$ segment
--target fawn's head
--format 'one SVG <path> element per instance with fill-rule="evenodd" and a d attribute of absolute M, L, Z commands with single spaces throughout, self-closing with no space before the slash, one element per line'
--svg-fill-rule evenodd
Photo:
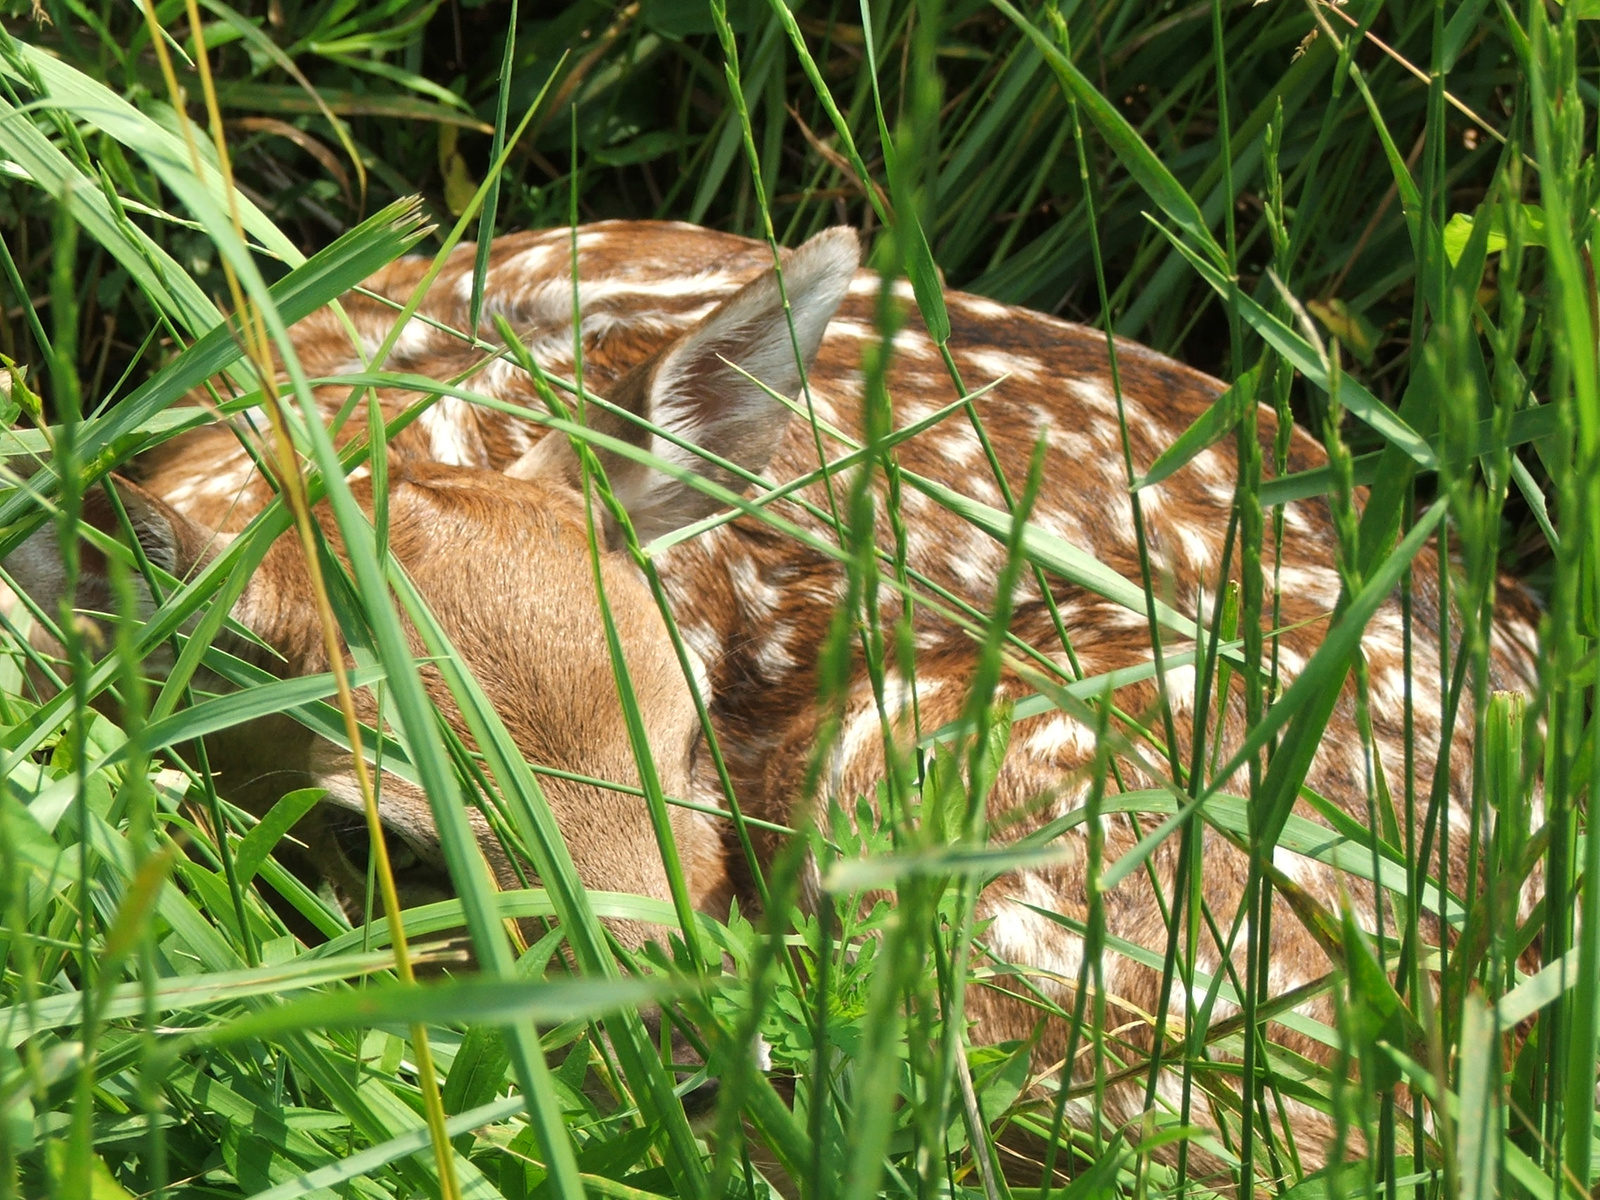
<path fill-rule="evenodd" d="M 582 470 L 567 437 L 552 432 L 504 472 L 410 462 L 395 466 L 388 494 L 389 543 L 462 659 L 472 670 L 527 759 L 572 773 L 633 787 L 638 777 L 599 607 Z M 590 407 L 591 424 L 679 469 L 664 471 L 600 447 L 595 455 L 643 542 L 717 511 L 718 503 L 681 477 L 687 472 L 739 489 L 737 477 L 677 444 L 681 440 L 752 473 L 765 470 L 791 417 L 752 377 L 780 395 L 792 397 L 856 271 L 860 249 L 853 231 L 835 228 L 784 257 L 781 271 L 760 275 L 612 387 L 609 400 L 670 437 Z M 349 755 L 283 719 L 267 732 L 255 725 L 225 734 L 213 755 L 226 793 L 256 809 L 300 783 L 324 787 L 329 796 L 305 840 L 314 866 L 348 904 L 361 902 L 366 873 L 360 797 Z M 650 588 L 611 528 L 599 554 L 599 572 L 665 792 L 685 796 L 696 710 Z M 670 894 L 644 804 L 632 795 L 554 778 L 545 787 L 585 883 L 662 898 Z M 328 664 L 301 550 L 285 537 L 270 550 L 231 614 L 277 654 L 270 668 L 290 676 L 325 670 Z M 225 542 L 149 492 L 119 481 L 136 533 L 151 558 L 181 576 L 198 568 Z M 406 898 L 415 903 L 446 886 L 426 798 L 418 787 L 391 775 L 383 781 L 381 813 L 410 870 Z M 703 817 L 674 808 L 674 822 L 693 891 L 713 903 L 723 888 L 719 833 Z M 52 611 L 63 584 L 47 531 L 6 562 L 17 581 Z M 86 560 L 77 604 L 104 608 L 103 565 Z M 448 720 L 467 733 L 437 669 L 424 666 L 424 680 Z M 480 825 L 480 843 L 503 883 L 513 876 L 497 837 Z M 378 716 L 371 694 L 358 694 L 358 714 L 370 722 Z M 334 524 L 319 511 L 318 518 L 336 552 L 341 549 Z M 370 481 L 355 484 L 358 501 L 370 506 Z"/>

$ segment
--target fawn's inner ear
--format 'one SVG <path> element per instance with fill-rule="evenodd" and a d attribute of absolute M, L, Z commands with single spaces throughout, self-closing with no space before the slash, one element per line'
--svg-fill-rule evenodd
<path fill-rule="evenodd" d="M 765 471 L 785 432 L 792 414 L 765 389 L 791 400 L 800 393 L 802 370 L 813 363 L 827 326 L 845 296 L 859 262 L 859 243 L 854 230 L 842 227 L 824 231 L 787 256 L 782 265 L 782 291 L 776 270 L 766 271 L 614 387 L 608 399 L 668 431 L 678 439 L 751 472 Z M 642 542 L 719 510 L 723 506 L 681 479 L 602 449 L 598 455 Z M 647 447 L 657 458 L 741 492 L 744 484 L 738 476 L 672 440 L 633 429 L 619 432 L 596 420 L 596 427 Z M 547 436 L 507 472 L 525 478 L 562 472 L 571 478 L 577 463 L 561 443 Z"/>
<path fill-rule="evenodd" d="M 800 363 L 810 368 L 826 328 L 844 297 L 859 262 L 859 244 L 853 231 L 841 228 L 821 233 L 789 256 L 782 269 L 782 292 L 776 270 L 764 272 L 671 346 L 657 360 L 646 399 L 646 414 L 653 422 L 747 467 L 763 468 L 777 443 L 774 426 L 785 422 L 788 414 L 759 384 L 791 400 L 801 389 Z M 793 329 L 782 305 L 787 293 Z"/>

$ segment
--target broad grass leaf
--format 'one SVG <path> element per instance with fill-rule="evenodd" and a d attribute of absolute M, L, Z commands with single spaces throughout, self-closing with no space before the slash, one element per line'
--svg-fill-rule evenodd
<path fill-rule="evenodd" d="M 320 115 L 325 109 L 342 117 L 369 116 L 460 127 L 483 134 L 491 133 L 492 127 L 472 113 L 462 111 L 459 106 L 434 103 L 418 97 L 393 93 L 319 85 L 317 100 L 312 100 L 299 87 L 237 80 L 219 80 L 217 86 L 218 100 L 225 107 L 293 115 Z"/>
<path fill-rule="evenodd" d="M 1357 651 L 1366 625 L 1444 517 L 1448 501 L 1437 500 L 1364 583 L 1359 593 L 1339 609 L 1334 627 L 1295 680 L 1252 729 L 1239 749 L 1214 777 L 1219 782 L 1228 778 L 1287 726 L 1282 749 L 1272 762 L 1260 796 L 1261 814 L 1256 835 L 1264 847 L 1274 843 L 1290 813 L 1310 761 L 1345 680 L 1351 656 Z"/>
<path fill-rule="evenodd" d="M 1373 1074 L 1366 1082 L 1375 1091 L 1387 1090 L 1400 1080 L 1400 1072 L 1386 1055 L 1376 1052 L 1377 1043 L 1381 1041 L 1396 1047 L 1408 1048 L 1420 1042 L 1422 1030 L 1396 991 L 1383 966 L 1378 962 L 1367 934 L 1357 925 L 1347 907 L 1343 919 L 1343 955 L 1349 993 L 1348 1013 L 1356 1043 L 1354 1048 Z"/>
<path fill-rule="evenodd" d="M 318 1197 L 321 1189 L 336 1189 L 343 1184 L 364 1179 L 387 1165 L 410 1157 L 428 1149 L 430 1134 L 426 1128 L 416 1128 L 361 1151 L 307 1171 L 295 1178 L 253 1196 L 250 1200 L 300 1200 L 304 1197 Z M 459 1138 L 485 1126 L 491 1126 L 515 1117 L 525 1109 L 525 1101 L 518 1095 L 483 1105 L 452 1116 L 445 1121 L 447 1136 Z M 464 1181 L 468 1194 L 488 1199 L 501 1194 L 494 1191 L 483 1178 L 470 1176 Z M 338 1191 L 328 1191 L 328 1195 L 340 1195 Z M 464 1160 L 458 1159 L 458 1170 Z"/>
<path fill-rule="evenodd" d="M 1546 242 L 1546 227 L 1544 211 L 1539 205 L 1502 202 L 1493 206 L 1488 215 L 1490 224 L 1486 252 L 1491 254 L 1503 251 L 1507 247 L 1510 225 L 1517 224 L 1519 237 L 1524 246 L 1544 246 Z M 1475 214 L 1458 213 L 1451 215 L 1442 232 L 1444 250 L 1452 267 L 1459 262 L 1474 231 L 1485 216 L 1481 209 Z"/>
<path fill-rule="evenodd" d="M 1248 406 L 1256 403 L 1262 368 L 1258 365 L 1248 371 L 1223 391 L 1201 415 L 1159 456 L 1146 473 L 1134 482 L 1135 490 L 1153 486 L 1174 474 L 1204 450 L 1232 432 Z"/>
<path fill-rule="evenodd" d="M 273 997 L 391 969 L 394 960 L 388 953 L 359 952 L 359 935 L 356 949 L 325 956 L 300 955 L 290 962 L 261 967 L 211 971 L 203 974 L 162 979 L 149 989 L 141 982 L 117 984 L 96 999 L 102 1020 L 119 1020 L 149 1012 L 158 1016 L 177 1011 L 203 1011 L 212 1007 L 235 1007 L 245 1001 Z M 71 992 L 40 998 L 31 1004 L 0 1009 L 0 1043 L 12 1048 L 43 1031 L 68 1027 L 82 1021 L 82 993 Z M 168 883 L 163 890 L 163 897 L 181 894 Z M 183 946 L 181 927 L 175 946 Z M 157 908 L 165 919 L 168 910 Z"/>
<path fill-rule="evenodd" d="M 325 699 L 334 694 L 336 686 L 331 672 L 258 684 L 242 691 L 204 701 L 145 727 L 136 739 L 138 748 L 146 754 L 179 742 L 189 741 L 263 716 L 285 713 L 311 702 Z M 384 680 L 385 673 L 381 667 L 357 668 L 349 673 L 350 685 L 353 689 L 368 687 Z M 106 765 L 126 756 L 129 750 L 124 750 L 107 760 Z"/>
<path fill-rule="evenodd" d="M 1456 1150 L 1462 1200 L 1492 1200 L 1499 1195 L 1499 1148 L 1503 1140 L 1499 1114 L 1501 1041 L 1495 1013 L 1475 987 L 1464 996 L 1460 1046 Z"/>
<path fill-rule="evenodd" d="M 101 130 L 153 162 L 182 162 L 192 172 L 192 161 L 182 138 L 151 119 L 109 88 L 56 57 L 25 43 L 17 43 L 22 59 L 46 87 L 49 99 L 77 118 Z M 292 267 L 303 263 L 305 257 L 247 195 L 237 190 L 229 198 L 221 173 L 202 156 L 199 162 L 199 181 L 220 204 L 235 203 L 245 230 L 267 250 Z M 0 67 L 20 83 L 27 80 L 5 66 L 0 57 Z M 196 137 L 204 141 L 203 134 L 196 130 Z"/>
<path fill-rule="evenodd" d="M 1574 948 L 1522 981 L 1498 1000 L 1496 1007 L 1497 1022 L 1503 1028 L 1514 1028 L 1560 998 L 1575 987 L 1578 979 L 1579 951 Z"/>
<path fill-rule="evenodd" d="M 505 1086 L 511 1063 L 502 1032 L 492 1025 L 473 1025 L 467 1032 L 455 1057 L 441 1093 L 441 1099 L 446 1112 L 456 1114 L 490 1102 Z"/>
<path fill-rule="evenodd" d="M 221 322 L 221 312 L 161 245 L 150 236 L 116 214 L 97 181 L 85 176 L 27 117 L 26 112 L 0 96 L 0 152 L 18 164 L 35 184 L 63 203 L 81 228 L 101 244 L 137 284 L 141 293 L 190 335 L 197 336 Z"/>
<path fill-rule="evenodd" d="M 671 903 L 649 897 L 591 889 L 584 894 L 596 917 L 667 926 L 676 920 Z M 409 909 L 405 913 L 405 930 L 412 939 L 462 927 L 465 919 L 460 899 L 451 899 Z M 499 917 L 506 920 L 542 919 L 560 916 L 557 901 L 544 887 L 496 893 Z M 378 918 L 362 928 L 340 936 L 308 951 L 306 958 L 335 957 L 369 946 L 387 945 L 389 938 L 389 923 L 386 918 Z M 697 917 L 702 935 L 730 955 L 742 952 L 741 947 L 720 922 L 703 913 Z"/>
<path fill-rule="evenodd" d="M 296 823 L 309 812 L 327 794 L 325 788 L 313 787 L 294 790 L 283 795 L 259 822 L 239 843 L 234 851 L 235 872 L 241 886 L 245 885 L 256 873 L 267 856 Z"/>
<path fill-rule="evenodd" d="M 658 1001 L 679 990 L 663 983 L 640 980 L 520 980 L 473 978 L 438 984 L 384 984 L 339 993 L 314 995 L 255 1013 L 192 1035 L 211 1047 L 240 1042 L 273 1040 L 295 1031 L 355 1028 L 387 1024 L 444 1024 L 456 1022 L 480 1022 L 503 1025 L 529 1021 L 550 1022 L 592 1018 Z"/>

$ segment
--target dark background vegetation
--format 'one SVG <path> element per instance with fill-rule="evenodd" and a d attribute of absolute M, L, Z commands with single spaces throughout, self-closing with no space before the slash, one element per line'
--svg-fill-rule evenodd
<path fill-rule="evenodd" d="M 394 196 L 420 191 L 443 222 L 487 165 L 510 3 L 270 0 L 266 3 L 203 6 L 240 183 L 309 252 Z M 944 89 L 930 234 L 936 259 L 952 285 L 1085 321 L 1098 320 L 1086 203 L 1097 212 L 1118 330 L 1226 378 L 1230 373 L 1225 314 L 1215 294 L 1180 263 L 1143 215 L 1150 206 L 1092 137 L 1088 194 L 1080 181 L 1064 97 L 1046 67 L 1003 14 L 977 0 L 948 5 L 938 51 Z M 644 0 L 626 4 L 524 2 L 518 12 L 509 106 L 515 121 L 570 47 L 554 96 L 512 157 L 497 211 L 501 231 L 566 222 L 572 178 L 570 108 L 576 104 L 581 218 L 666 216 L 756 235 L 759 220 L 706 7 L 697 0 Z M 1301 3 L 1229 4 L 1225 24 L 1241 270 L 1247 290 L 1257 290 L 1271 249 L 1261 217 L 1259 132 L 1281 101 L 1287 130 L 1281 156 L 1295 250 L 1290 288 L 1340 333 L 1362 379 L 1381 397 L 1399 394 L 1411 337 L 1413 264 L 1400 205 L 1363 104 L 1324 37 L 1303 47 L 1314 21 Z M 1079 63 L 1213 217 L 1223 203 L 1210 3 L 1104 1 L 1062 5 Z M 791 241 L 833 222 L 872 227 L 874 216 L 780 30 L 765 7 L 746 0 L 729 8 L 778 236 Z M 156 112 L 167 103 L 139 10 L 131 4 L 9 0 L 8 25 Z M 1435 5 L 1401 0 L 1376 11 L 1369 39 L 1357 56 L 1397 147 L 1415 165 L 1426 114 L 1427 86 L 1398 59 L 1427 72 Z M 86 245 L 81 275 L 86 395 L 103 399 L 141 348 L 148 317 L 116 268 Z M 799 21 L 872 169 L 882 165 L 863 61 L 862 15 L 856 4 L 803 5 Z M 1504 127 L 1519 81 L 1498 21 L 1472 31 L 1449 84 L 1453 95 L 1492 125 Z M 35 301 L 42 300 L 51 247 L 48 202 L 34 189 L 12 184 L 0 196 L 0 219 Z M 1447 148 L 1448 211 L 1472 211 L 1494 171 L 1500 145 L 1453 109 Z M 902 103 L 910 4 L 893 0 L 874 8 L 890 119 Z M 204 236 L 163 225 L 158 235 L 221 296 Z M 0 331 L 0 350 L 26 362 L 33 353 L 13 298 Z M 182 0 L 158 6 L 168 30 L 185 33 Z M 144 370 L 162 353 L 146 347 Z"/>

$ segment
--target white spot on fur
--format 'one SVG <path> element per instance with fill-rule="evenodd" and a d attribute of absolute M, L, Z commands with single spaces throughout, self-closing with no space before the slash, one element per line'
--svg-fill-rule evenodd
<path fill-rule="evenodd" d="M 789 646 L 796 631 L 793 626 L 779 623 L 762 633 L 755 655 L 755 668 L 765 678 L 772 681 L 781 678 L 797 667 L 797 659 Z"/>
<path fill-rule="evenodd" d="M 982 444 L 975 431 L 969 426 L 957 426 L 948 427 L 943 437 L 937 444 L 937 451 L 950 462 L 966 466 L 976 466 L 982 462 L 983 469 L 987 470 Z"/>
<path fill-rule="evenodd" d="M 804 394 L 797 398 L 803 415 L 796 419 L 805 421 L 809 426 L 809 415 L 813 413 L 819 425 L 838 425 L 840 418 L 840 409 L 826 391 L 820 389 L 815 383 L 808 381 L 808 386 L 811 404 L 809 414 L 806 413 L 806 399 Z M 825 452 L 835 455 L 842 453 L 841 448 L 824 433 L 823 441 Z M 840 388 L 839 381 L 829 381 L 829 387 Z M 859 393 L 846 391 L 855 400 L 859 400 Z"/>
<path fill-rule="evenodd" d="M 1376 708 L 1380 710 L 1388 710 L 1398 713 L 1404 704 L 1405 676 L 1404 671 L 1396 667 L 1392 667 L 1385 669 L 1371 671 L 1369 679 L 1372 699 Z"/>
<path fill-rule="evenodd" d="M 1135 543 L 1136 539 L 1130 500 L 1124 497 L 1110 497 L 1100 511 L 1106 522 L 1104 533 L 1109 533 L 1115 540 L 1117 544 L 1130 545 Z"/>
<path fill-rule="evenodd" d="M 783 599 L 779 589 L 763 580 L 754 561 L 747 557 L 729 559 L 727 566 L 729 578 L 739 602 L 755 617 L 759 618 L 776 611 Z"/>
<path fill-rule="evenodd" d="M 720 638 L 710 626 L 697 623 L 684 621 L 680 623 L 680 632 L 689 650 L 703 663 L 714 663 L 722 656 L 723 648 Z M 684 605 L 681 600 L 673 606 L 679 612 L 684 611 Z"/>
<path fill-rule="evenodd" d="M 430 440 L 430 452 L 434 460 L 442 464 L 460 466 L 486 466 L 486 456 L 468 404 L 460 398 L 445 396 L 417 419 L 417 426 L 427 434 Z"/>
<path fill-rule="evenodd" d="M 989 299 L 972 295 L 951 296 L 951 300 L 973 316 L 987 320 L 1003 320 L 1013 316 L 1012 311 L 1005 306 Z"/>
<path fill-rule="evenodd" d="M 930 337 L 918 330 L 910 329 L 903 329 L 896 333 L 892 343 L 896 355 L 927 360 L 935 360 L 940 357 L 936 346 Z"/>
<path fill-rule="evenodd" d="M 1337 576 L 1331 571 L 1321 567 L 1298 567 L 1285 562 L 1279 569 L 1278 576 L 1284 594 L 1312 601 L 1331 610 L 1337 601 L 1340 590 Z"/>
<path fill-rule="evenodd" d="M 1076 378 L 1065 381 L 1067 388 L 1088 408 L 1105 416 L 1115 419 L 1117 412 L 1116 397 L 1104 381 L 1097 378 Z"/>
<path fill-rule="evenodd" d="M 1287 644 L 1279 641 L 1277 651 L 1277 656 L 1280 672 L 1286 678 L 1291 680 L 1299 675 L 1304 669 L 1307 659 Z"/>
<path fill-rule="evenodd" d="M 1302 986 L 1324 972 L 1312 963 L 1290 962 L 1280 957 L 1274 957 L 1268 966 L 1268 995 L 1277 996 Z M 1370 920 L 1364 923 L 1370 929 Z"/>
<path fill-rule="evenodd" d="M 1082 433 L 1065 430 L 1052 426 L 1047 435 L 1048 446 L 1075 462 L 1088 463 L 1095 463 L 1099 451 L 1092 438 Z"/>
<path fill-rule="evenodd" d="M 704 661 L 687 643 L 684 647 L 685 656 L 688 660 L 692 681 L 696 692 L 703 702 L 709 703 L 712 698 L 712 686 L 708 669 Z"/>
<path fill-rule="evenodd" d="M 495 275 L 511 278 L 544 277 L 559 269 L 564 276 L 568 270 L 569 256 L 552 244 L 543 243 L 533 245 L 513 256 L 495 270 Z M 458 286 L 462 300 L 470 300 L 472 288 L 472 275 L 468 272 Z"/>
<path fill-rule="evenodd" d="M 590 281 L 580 279 L 580 298 L 584 309 L 619 296 L 640 296 L 660 298 L 699 297 L 718 297 L 740 282 L 739 278 L 719 271 L 708 271 L 696 274 L 647 280 L 632 278 L 606 279 Z"/>
<path fill-rule="evenodd" d="M 1004 560 L 1004 550 L 987 532 L 969 525 L 966 534 L 966 549 L 958 549 L 950 555 L 949 565 L 955 576 L 974 589 L 985 592 L 991 588 Z"/>
<path fill-rule="evenodd" d="M 1083 967 L 1082 939 L 1033 909 L 1059 911 L 1063 906 L 1062 898 L 1035 872 L 1021 872 L 1006 890 L 1008 898 L 998 903 L 987 936 L 988 944 L 996 956 L 1004 960 L 1036 967 L 1067 980 L 1075 980 Z M 1051 980 L 1039 980 L 1047 989 L 1056 990 L 1060 985 L 1050 989 Z"/>
<path fill-rule="evenodd" d="M 1191 469 L 1208 482 L 1225 485 L 1226 493 L 1231 500 L 1233 485 L 1232 471 L 1220 453 L 1215 448 L 1208 448 L 1192 460 Z"/>
<path fill-rule="evenodd" d="M 846 721 L 834 763 L 839 774 L 845 771 L 867 747 L 882 742 L 884 714 L 879 711 L 875 697 L 870 688 L 862 688 L 862 709 Z M 886 671 L 883 680 L 884 710 L 892 724 L 910 713 L 912 706 L 912 689 L 907 680 L 896 672 Z M 931 680 L 916 684 L 916 695 L 919 703 L 927 701 L 941 689 L 941 681 Z"/>
<path fill-rule="evenodd" d="M 845 317 L 837 317 L 828 325 L 828 337 L 842 336 L 864 341 L 868 340 L 877 341 L 879 337 L 878 330 L 870 323 Z"/>
<path fill-rule="evenodd" d="M 398 362 L 415 357 L 426 352 L 434 339 L 436 331 L 427 323 L 413 316 L 404 326 L 395 340 L 391 353 L 391 362 Z"/>
<path fill-rule="evenodd" d="M 848 290 L 851 295 L 877 297 L 881 288 L 881 277 L 869 272 L 859 272 L 852 281 Z M 898 298 L 909 301 L 914 301 L 915 297 L 914 289 L 908 281 L 898 278 L 892 285 L 892 294 Z"/>
<path fill-rule="evenodd" d="M 1309 882 L 1312 874 L 1307 868 L 1315 865 L 1299 854 L 1280 845 L 1273 848 L 1273 865 L 1291 881 L 1304 886 Z"/>
<path fill-rule="evenodd" d="M 1043 373 L 1043 366 L 1037 358 L 1021 354 L 982 349 L 968 349 L 963 352 L 963 356 L 984 378 L 984 383 L 1007 376 L 1031 382 L 1039 381 Z"/>
<path fill-rule="evenodd" d="M 1219 969 L 1219 965 L 1208 958 L 1203 958 L 1196 963 L 1196 973 L 1210 978 L 1197 981 L 1187 990 L 1191 1012 L 1198 1013 L 1204 1004 L 1211 987 L 1211 983 Z M 1211 1019 L 1215 1021 L 1227 1019 L 1239 1011 L 1239 1007 L 1220 992 L 1212 1003 Z"/>
<path fill-rule="evenodd" d="M 1044 757 L 1083 758 L 1093 753 L 1094 739 L 1092 731 L 1079 722 L 1063 714 L 1056 714 L 1037 726 L 1027 737 L 1026 742 L 1029 753 Z"/>
<path fill-rule="evenodd" d="M 1196 682 L 1196 672 L 1193 665 L 1182 665 L 1167 669 L 1164 673 L 1166 697 L 1174 712 L 1187 712 L 1193 707 Z"/>

